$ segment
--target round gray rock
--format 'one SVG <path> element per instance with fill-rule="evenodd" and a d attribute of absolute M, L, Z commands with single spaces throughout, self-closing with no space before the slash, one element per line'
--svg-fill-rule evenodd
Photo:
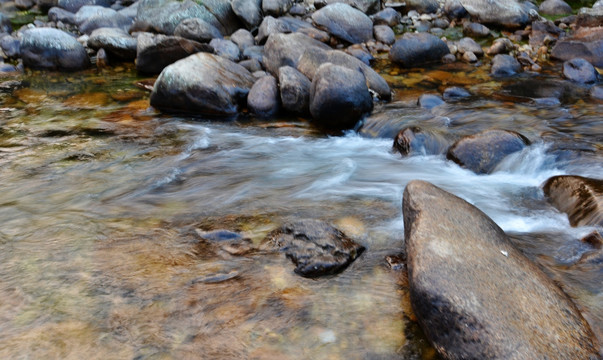
<path fill-rule="evenodd" d="M 373 30 L 374 32 L 374 36 L 376 40 L 388 45 L 390 45 L 394 43 L 396 39 L 395 38 L 395 34 L 391 28 L 389 26 L 385 25 L 376 25 Z"/>
<path fill-rule="evenodd" d="M 299 114 L 305 114 L 309 112 L 309 103 L 311 84 L 309 79 L 293 67 L 287 66 L 279 68 L 279 74 L 280 96 L 283 108 L 287 111 Z"/>
<path fill-rule="evenodd" d="M 25 66 L 38 69 L 69 71 L 74 71 L 86 68 L 90 65 L 90 61 L 85 49 L 75 38 L 67 33 L 57 29 L 49 28 L 35 28 L 23 32 L 20 42 L 20 52 Z"/>
<path fill-rule="evenodd" d="M 527 24 L 530 20 L 528 13 L 524 7 L 521 4 L 514 0 L 459 0 L 461 4 L 471 16 L 476 18 L 483 23 L 490 23 L 507 27 L 514 28 L 520 27 Z"/>
<path fill-rule="evenodd" d="M 213 48 L 209 45 L 200 43 L 184 38 L 159 34 L 142 33 L 137 36 L 137 50 L 136 67 L 138 71 L 146 73 L 160 73 L 166 66 L 191 55 L 200 52 L 213 52 Z"/>
<path fill-rule="evenodd" d="M 420 324 L 429 340 L 445 359 L 599 359 L 598 344 L 591 329 L 576 307 L 557 285 L 541 270 L 513 246 L 503 231 L 485 214 L 469 203 L 424 181 L 411 181 L 404 190 L 403 201 L 404 231 L 411 304 Z"/>
<path fill-rule="evenodd" d="M 281 16 L 287 13 L 293 4 L 293 0 L 262 0 L 262 10 L 264 14 L 272 16 Z"/>
<path fill-rule="evenodd" d="M 563 75 L 568 79 L 575 82 L 581 83 L 588 84 L 596 82 L 597 78 L 597 73 L 593 65 L 586 60 L 581 58 L 575 58 L 564 62 L 563 67 Z"/>
<path fill-rule="evenodd" d="M 250 90 L 247 99 L 247 103 L 249 110 L 257 116 L 268 117 L 276 114 L 279 109 L 279 92 L 277 80 L 272 75 L 267 75 L 257 80 Z"/>
<path fill-rule="evenodd" d="M 239 47 L 233 42 L 229 40 L 223 39 L 212 39 L 209 44 L 214 50 L 215 54 L 226 58 L 232 61 L 237 61 L 240 59 L 241 55 Z"/>
<path fill-rule="evenodd" d="M 326 63 L 319 67 L 313 79 L 310 95 L 310 112 L 314 120 L 322 127 L 337 130 L 353 128 L 354 126 L 363 116 L 371 111 L 373 107 L 373 100 L 366 84 L 365 76 L 359 71 L 352 70 L 342 66 Z"/>
<path fill-rule="evenodd" d="M 246 104 L 246 98 L 256 79 L 243 67 L 225 58 L 207 53 L 197 53 L 174 63 L 163 70 L 155 83 L 150 99 L 151 105 L 161 110 L 176 111 L 185 111 L 217 116 L 233 116 L 237 114 L 240 106 Z"/>
<path fill-rule="evenodd" d="M 350 43 L 362 43 L 373 39 L 373 23 L 367 15 L 356 9 L 344 3 L 333 3 L 317 11 L 312 15 L 312 19 L 315 24 L 337 38 L 341 39 Z"/>
<path fill-rule="evenodd" d="M 234 12 L 241 20 L 248 29 L 253 29 L 257 28 L 262 21 L 261 0 L 233 0 L 231 4 L 232 8 Z"/>
<path fill-rule="evenodd" d="M 450 53 L 448 46 L 439 38 L 433 35 L 426 33 L 405 33 L 402 38 L 396 41 L 390 51 L 390 59 L 406 67 L 411 67 L 418 66 L 422 64 L 437 62 L 441 61 L 442 57 Z"/>

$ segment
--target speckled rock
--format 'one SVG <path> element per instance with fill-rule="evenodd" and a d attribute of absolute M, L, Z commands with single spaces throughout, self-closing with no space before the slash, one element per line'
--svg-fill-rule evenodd
<path fill-rule="evenodd" d="M 206 43 L 214 39 L 221 39 L 223 36 L 219 29 L 201 18 L 190 18 L 182 21 L 176 27 L 174 31 L 174 35 L 198 42 Z"/>
<path fill-rule="evenodd" d="M 567 213 L 571 226 L 603 226 L 603 180 L 583 177 L 579 176 L 556 176 L 547 180 L 542 186 L 545 194 L 553 205 L 561 211 Z"/>

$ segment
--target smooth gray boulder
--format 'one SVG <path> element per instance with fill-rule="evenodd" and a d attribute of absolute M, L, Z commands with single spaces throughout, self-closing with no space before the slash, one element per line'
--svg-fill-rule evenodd
<path fill-rule="evenodd" d="M 20 57 L 20 40 L 10 35 L 7 35 L 0 37 L 0 48 L 4 54 L 4 56 L 10 59 L 15 59 Z"/>
<path fill-rule="evenodd" d="M 317 11 L 312 15 L 312 19 L 316 26 L 326 31 L 335 37 L 353 44 L 366 42 L 373 39 L 373 24 L 369 17 L 360 11 L 344 3 L 333 3 Z"/>
<path fill-rule="evenodd" d="M 434 13 L 438 10 L 439 6 L 438 0 L 405 0 L 407 10 L 414 10 L 420 13 Z"/>
<path fill-rule="evenodd" d="M 376 25 L 385 25 L 393 27 L 399 24 L 401 20 L 401 16 L 399 12 L 390 7 L 387 7 L 372 16 L 373 24 Z"/>
<path fill-rule="evenodd" d="M 80 26 L 84 23 L 92 18 L 100 16 L 110 17 L 118 13 L 115 10 L 110 8 L 97 5 L 85 5 L 80 8 L 74 15 L 74 20 L 76 25 Z"/>
<path fill-rule="evenodd" d="M 313 278 L 328 275 L 333 275 L 343 271 L 364 251 L 364 247 L 356 243 L 342 232 L 325 222 L 318 220 L 299 220 L 284 225 L 270 233 L 267 237 L 267 241 L 284 253 L 296 265 L 294 272 L 304 277 Z"/>
<path fill-rule="evenodd" d="M 297 69 L 312 81 L 318 68 L 324 63 L 330 63 L 361 72 L 366 78 L 368 87 L 378 95 L 380 99 L 387 100 L 391 100 L 391 91 L 386 81 L 376 72 L 370 67 L 357 58 L 338 50 L 330 50 L 326 51 L 314 48 L 306 51 L 301 57 L 298 62 Z"/>
<path fill-rule="evenodd" d="M 274 16 L 278 17 L 286 14 L 293 5 L 293 0 L 262 0 L 262 10 L 265 15 Z"/>
<path fill-rule="evenodd" d="M 232 61 L 239 61 L 241 57 L 241 53 L 239 47 L 233 42 L 229 40 L 223 39 L 212 39 L 209 44 L 213 49 L 215 54 L 226 58 Z"/>
<path fill-rule="evenodd" d="M 522 71 L 521 65 L 516 58 L 510 55 L 502 54 L 498 54 L 493 58 L 492 63 L 490 74 L 496 77 L 506 77 L 515 75 Z"/>
<path fill-rule="evenodd" d="M 349 5 L 357 9 L 366 14 L 372 14 L 380 10 L 380 4 L 381 6 L 380 0 L 327 0 L 323 2 L 326 4 L 343 3 Z"/>
<path fill-rule="evenodd" d="M 294 68 L 290 66 L 284 66 L 279 69 L 278 75 L 280 90 L 280 97 L 283 108 L 287 111 L 298 114 L 307 114 L 309 111 L 309 104 L 311 84 L 310 80 L 304 75 Z"/>
<path fill-rule="evenodd" d="M 243 29 L 239 29 L 231 35 L 230 40 L 238 46 L 241 52 L 242 52 L 248 47 L 255 45 L 255 40 L 252 34 L 247 30 Z"/>
<path fill-rule="evenodd" d="M 221 39 L 223 36 L 219 29 L 201 18 L 190 18 L 182 21 L 178 24 L 174 30 L 174 36 L 182 37 L 191 40 L 204 43 L 210 42 L 213 39 Z"/>
<path fill-rule="evenodd" d="M 162 35 L 162 34 L 140 33 L 137 38 L 137 50 L 136 67 L 138 71 L 145 73 L 159 73 L 167 66 L 190 55 L 200 52 L 213 52 L 213 48 L 209 45 L 200 43 L 180 37 Z"/>
<path fill-rule="evenodd" d="M 402 38 L 397 40 L 392 47 L 390 51 L 390 59 L 400 64 L 405 67 L 414 67 L 429 63 L 437 62 L 441 61 L 442 57 L 450 53 L 448 46 L 439 38 L 433 35 L 426 33 L 405 33 Z"/>
<path fill-rule="evenodd" d="M 176 28 L 183 20 L 191 18 L 200 18 L 220 30 L 222 34 L 226 34 L 226 30 L 217 18 L 208 10 L 204 7 L 190 0 L 181 1 L 173 0 L 140 0 L 135 21 L 130 31 L 143 31 L 161 33 L 159 34 L 173 35 Z"/>
<path fill-rule="evenodd" d="M 571 14 L 572 10 L 571 6 L 566 3 L 565 1 L 561 0 L 544 0 L 540 5 L 538 11 L 540 14 L 547 15 L 560 15 Z"/>
<path fill-rule="evenodd" d="M 563 67 L 563 73 L 564 77 L 572 81 L 580 83 L 589 84 L 593 83 L 597 81 L 597 73 L 593 65 L 584 59 L 580 58 L 575 58 L 564 62 Z"/>
<path fill-rule="evenodd" d="M 94 5 L 104 7 L 110 7 L 112 0 L 57 0 L 57 6 L 70 12 L 75 13 L 82 7 L 89 5 Z"/>
<path fill-rule="evenodd" d="M 113 10 L 114 14 L 104 14 L 91 17 L 81 24 L 79 26 L 79 31 L 84 34 L 91 34 L 94 30 L 102 28 L 118 28 L 127 32 L 133 22 L 130 18 L 124 16 Z"/>
<path fill-rule="evenodd" d="M 161 110 L 184 112 L 192 112 L 205 115 L 216 116 L 236 116 L 240 106 L 244 106 L 249 92 L 255 81 L 254 77 L 243 67 L 225 58 L 207 53 L 197 53 L 166 67 L 156 80 L 150 99 L 151 105 Z"/>
<path fill-rule="evenodd" d="M 479 174 L 484 174 L 491 173 L 502 160 L 508 155 L 521 150 L 530 144 L 529 140 L 519 133 L 507 130 L 495 130 L 488 130 L 472 135 L 461 138 L 450 147 L 447 154 L 447 159 L 452 161 Z"/>
<path fill-rule="evenodd" d="M 263 15 L 261 6 L 263 1 L 259 0 L 233 0 L 231 4 L 232 8 L 234 12 L 248 29 L 252 30 L 258 27 L 262 21 Z"/>
<path fill-rule="evenodd" d="M 101 28 L 93 31 L 90 36 L 87 42 L 89 47 L 95 50 L 103 49 L 112 56 L 125 60 L 132 60 L 136 58 L 137 50 L 137 39 L 121 29 L 111 28 Z"/>
<path fill-rule="evenodd" d="M 517 28 L 526 25 L 530 19 L 528 12 L 521 4 L 514 0 L 459 0 L 461 4 L 471 16 L 477 18 L 479 22 L 498 25 L 513 28 Z"/>
<path fill-rule="evenodd" d="M 247 105 L 249 110 L 256 115 L 262 117 L 270 117 L 277 113 L 279 109 L 279 89 L 277 81 L 273 76 L 267 75 L 257 80 L 251 88 L 247 97 Z"/>
<path fill-rule="evenodd" d="M 512 245 L 505 233 L 485 214 L 469 203 L 427 182 L 414 180 L 408 183 L 403 196 L 404 231 L 411 305 L 426 336 L 444 359 L 545 359 L 554 360 L 577 359 L 600 359 L 598 344 L 590 327 L 567 295 L 541 270 Z"/>
<path fill-rule="evenodd" d="M 544 193 L 552 204 L 560 211 L 566 213 L 572 226 L 599 226 L 603 227 L 603 180 L 569 175 L 555 176 L 547 180 L 542 186 Z"/>
<path fill-rule="evenodd" d="M 235 31 L 243 26 L 237 15 L 233 11 L 231 4 L 229 0 L 203 0 L 199 2 L 201 3 L 219 22 L 224 30 L 223 33 L 225 35 L 230 35 Z"/>
<path fill-rule="evenodd" d="M 75 14 L 71 12 L 58 7 L 52 7 L 48 12 L 48 20 L 55 22 L 62 22 L 69 25 L 76 25 L 75 18 Z"/>
<path fill-rule="evenodd" d="M 12 33 L 12 24 L 11 26 L 10 18 L 3 13 L 0 13 L 0 33 L 8 33 L 8 34 Z"/>
<path fill-rule="evenodd" d="M 362 117 L 373 109 L 373 100 L 367 86 L 365 76 L 359 71 L 330 63 L 325 63 L 319 67 L 313 79 L 310 94 L 310 112 L 317 125 L 327 129 L 340 130 L 353 128 Z"/>
<path fill-rule="evenodd" d="M 288 33 L 292 32 L 288 25 L 280 19 L 277 19 L 271 16 L 267 16 L 263 18 L 263 19 L 259 27 L 258 32 L 256 37 L 256 41 L 259 45 L 263 43 L 273 34 L 284 33 Z"/>
<path fill-rule="evenodd" d="M 20 41 L 20 53 L 24 66 L 37 69 L 68 71 L 74 71 L 86 68 L 90 65 L 90 61 L 85 49 L 75 38 L 67 33 L 57 29 L 49 28 L 36 28 L 23 31 Z"/>
<path fill-rule="evenodd" d="M 325 50 L 331 50 L 329 46 L 300 33 L 294 33 L 288 34 L 276 33 L 269 36 L 264 47 L 263 63 L 267 71 L 278 77 L 278 69 L 283 66 L 291 66 L 296 68 L 300 58 L 307 51 L 313 48 Z"/>

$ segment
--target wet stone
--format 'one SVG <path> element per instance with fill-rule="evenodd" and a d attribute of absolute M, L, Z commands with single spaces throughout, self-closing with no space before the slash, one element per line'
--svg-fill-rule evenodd
<path fill-rule="evenodd" d="M 545 194 L 553 205 L 559 210 L 566 213 L 572 226 L 603 226 L 603 180 L 576 176 L 567 175 L 565 176 L 556 176 L 549 179 L 542 186 Z"/>
<path fill-rule="evenodd" d="M 292 260 L 296 267 L 294 271 L 301 276 L 311 278 L 340 273 L 364 251 L 364 247 L 349 239 L 344 233 L 325 222 L 318 220 L 301 220 L 286 224 L 268 235 L 267 239 L 290 259 Z"/>
<path fill-rule="evenodd" d="M 431 131 L 426 130 L 413 126 L 401 130 L 394 139 L 393 148 L 404 156 L 421 155 L 437 155 L 445 153 L 446 150 L 450 144 L 448 140 L 441 135 Z"/>
<path fill-rule="evenodd" d="M 580 58 L 575 58 L 564 62 L 563 67 L 563 75 L 568 79 L 575 82 L 587 84 L 596 82 L 597 78 L 597 73 L 594 67 L 587 60 Z"/>
<path fill-rule="evenodd" d="M 495 56 L 493 60 L 492 59 L 491 75 L 497 77 L 506 77 L 515 75 L 521 71 L 521 66 L 519 62 L 513 56 L 509 55 L 500 54 Z"/>

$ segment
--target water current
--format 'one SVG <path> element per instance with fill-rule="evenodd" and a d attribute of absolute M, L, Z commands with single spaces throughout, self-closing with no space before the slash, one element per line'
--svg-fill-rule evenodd
<path fill-rule="evenodd" d="M 593 248 L 579 239 L 595 229 L 587 227 L 571 228 L 566 216 L 548 204 L 539 186 L 552 175 L 569 174 L 603 178 L 603 103 L 590 100 L 585 89 L 575 87 L 559 100 L 530 95 L 529 87 L 556 81 L 554 67 L 549 74 L 500 82 L 489 78 L 486 71 L 467 66 L 408 70 L 380 68 L 396 93 L 391 104 L 378 104 L 361 129 L 336 136 L 323 134 L 305 120 L 296 118 L 258 119 L 245 115 L 236 120 L 215 121 L 196 117 L 161 114 L 149 106 L 148 93 L 135 85 L 143 81 L 129 65 L 110 70 L 94 70 L 73 74 L 28 73 L 1 79 L 22 81 L 21 87 L 0 92 L 0 321 L 0 359 L 210 359 L 438 359 L 419 329 L 408 302 L 408 288 L 403 272 L 390 269 L 383 258 L 400 253 L 403 246 L 402 195 L 405 185 L 413 179 L 427 180 L 463 198 L 480 208 L 510 235 L 516 245 L 541 266 L 575 300 L 600 338 L 603 331 L 602 266 L 577 262 Z M 332 222 L 368 250 L 341 275 L 315 280 L 295 276 L 292 264 L 281 255 L 254 250 L 239 255 L 200 240 L 197 232 L 221 229 L 240 232 L 259 250 L 267 233 L 286 220 L 317 218 Z M 489 128 L 515 129 L 534 143 L 523 151 L 507 157 L 491 175 L 477 175 L 446 160 L 444 155 L 416 154 L 406 158 L 391 150 L 395 131 L 414 124 L 438 132 L 451 140 Z M 416 107 L 417 96 L 424 92 L 437 92 L 448 86 L 464 86 L 475 96 L 428 110 Z"/>

